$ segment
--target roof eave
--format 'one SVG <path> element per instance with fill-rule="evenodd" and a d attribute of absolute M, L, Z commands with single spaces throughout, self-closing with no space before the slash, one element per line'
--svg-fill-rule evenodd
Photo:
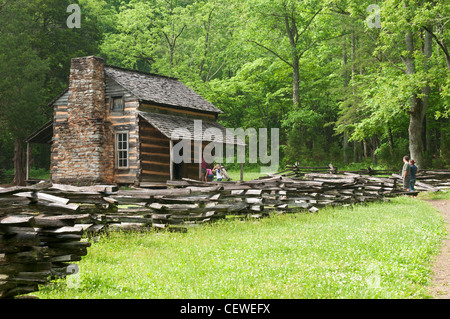
<path fill-rule="evenodd" d="M 195 108 L 187 107 L 176 105 L 167 104 L 153 101 L 147 99 L 143 99 L 139 98 L 138 100 L 142 103 L 146 103 L 158 106 L 163 106 L 181 110 L 190 110 L 195 111 L 201 113 L 211 114 L 213 115 L 224 114 L 224 112 L 216 107 L 217 111 L 211 111 Z"/>
<path fill-rule="evenodd" d="M 46 123 L 36 130 L 25 139 L 24 140 L 25 143 L 31 143 L 46 144 L 50 144 L 52 140 L 53 131 L 52 129 L 51 134 L 45 134 L 47 130 L 51 130 L 50 129 L 53 125 L 53 120 L 50 120 L 46 122 Z M 43 142 L 44 139 L 42 138 L 38 140 L 35 139 L 40 135 L 44 135 L 44 137 L 50 136 L 50 140 L 48 140 L 45 142 Z"/>

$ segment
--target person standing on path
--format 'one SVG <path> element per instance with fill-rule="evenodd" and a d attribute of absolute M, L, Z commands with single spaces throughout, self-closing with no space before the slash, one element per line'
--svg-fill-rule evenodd
<path fill-rule="evenodd" d="M 409 187 L 410 191 L 415 191 L 414 187 L 415 185 L 416 179 L 416 175 L 418 168 L 415 164 L 415 161 L 412 159 L 411 158 L 409 162 L 410 166 L 410 178 Z"/>
<path fill-rule="evenodd" d="M 402 170 L 402 174 L 401 174 L 403 182 L 403 188 L 408 191 L 410 190 L 410 184 L 409 186 L 410 178 L 410 171 L 409 156 L 404 156 L 403 159 L 404 164 Z"/>

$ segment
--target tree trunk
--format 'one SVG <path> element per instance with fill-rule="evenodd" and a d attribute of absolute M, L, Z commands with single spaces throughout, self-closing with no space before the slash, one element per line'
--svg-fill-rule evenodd
<path fill-rule="evenodd" d="M 343 72 L 342 77 L 343 75 L 343 84 L 344 90 L 345 90 L 347 89 L 349 80 L 348 82 L 347 62 L 347 58 L 346 41 L 346 37 L 343 38 L 342 51 L 342 58 Z M 345 129 L 343 133 L 343 161 L 344 165 L 348 165 L 348 155 L 347 151 L 348 147 L 348 131 Z M 347 93 L 348 92 L 344 91 L 345 96 L 347 94 Z"/>
<path fill-rule="evenodd" d="M 14 159 L 14 170 L 15 172 L 13 184 L 20 186 L 24 186 L 25 184 L 25 177 L 24 166 L 25 152 L 24 148 L 22 146 L 20 139 L 16 138 L 15 140 Z"/>
<path fill-rule="evenodd" d="M 430 155 L 432 152 L 432 142 L 431 144 L 432 136 L 432 132 L 430 128 L 430 122 L 429 117 L 425 116 L 425 124 L 424 122 L 425 128 L 425 151 L 429 153 Z"/>
<path fill-rule="evenodd" d="M 392 131 L 390 126 L 388 123 L 388 129 L 387 127 L 388 133 L 388 138 L 390 154 L 391 156 L 393 155 L 394 145 Z"/>
<path fill-rule="evenodd" d="M 299 59 L 295 56 L 293 60 L 293 69 L 292 67 L 293 73 L 293 103 L 294 107 L 298 107 L 299 105 L 300 94 L 299 91 Z"/>
<path fill-rule="evenodd" d="M 352 32 L 351 41 L 351 60 L 352 80 L 356 72 L 355 68 L 356 62 L 355 57 L 356 59 L 356 36 L 354 31 Z"/>
<path fill-rule="evenodd" d="M 428 82 L 422 89 L 422 93 L 423 95 L 422 99 L 423 127 L 424 127 L 423 132 L 423 136 L 422 143 L 424 147 L 429 145 L 429 140 L 427 132 L 428 128 L 426 124 L 427 124 L 427 120 L 426 113 L 428 106 L 429 97 L 431 90 Z M 430 66 L 429 60 L 432 54 L 432 37 L 431 33 L 425 30 L 424 44 L 425 66 L 425 72 L 428 73 Z M 422 166 L 427 165 L 427 163 L 423 163 Z M 430 152 L 429 147 L 427 147 L 427 150 Z"/>
<path fill-rule="evenodd" d="M 409 136 L 409 145 L 410 155 L 417 163 L 417 165 L 423 167 L 423 141 L 422 137 L 423 129 L 423 121 L 425 113 L 424 113 L 422 101 L 418 96 L 417 93 L 414 93 L 410 100 L 411 107 L 410 111 Z M 408 54 L 405 61 L 407 74 L 411 75 L 415 73 L 414 46 L 412 30 L 408 30 L 406 33 L 405 38 L 406 47 Z"/>
<path fill-rule="evenodd" d="M 363 139 L 362 144 L 363 142 L 363 151 L 364 159 L 367 159 L 368 158 L 367 145 L 366 139 Z"/>
<path fill-rule="evenodd" d="M 410 114 L 409 133 L 409 144 L 410 154 L 411 158 L 415 160 L 418 166 L 422 168 L 424 167 L 423 154 L 423 141 L 422 137 L 423 125 L 422 104 L 420 100 L 416 96 L 412 106 Z"/>
<path fill-rule="evenodd" d="M 208 21 L 203 23 L 204 26 L 206 31 L 204 47 L 203 57 L 201 61 L 200 66 L 199 76 L 201 77 L 203 72 L 204 65 L 206 60 L 209 49 L 209 39 L 211 23 L 212 18 L 212 14 L 215 8 L 214 9 L 213 7 L 208 16 Z M 206 82 L 206 78 L 202 78 L 204 82 Z"/>
<path fill-rule="evenodd" d="M 378 142 L 377 137 L 375 134 L 372 138 L 372 151 L 373 165 L 377 165 L 378 164 L 376 152 L 378 146 Z"/>
<path fill-rule="evenodd" d="M 343 161 L 344 165 L 347 165 L 349 161 L 348 160 L 348 133 L 346 129 L 343 134 Z"/>
<path fill-rule="evenodd" d="M 289 40 L 291 56 L 292 63 L 293 79 L 293 103 L 294 107 L 299 106 L 299 57 L 297 53 L 297 45 L 296 38 L 295 34 L 297 33 L 297 29 L 294 18 L 290 23 L 290 17 L 288 12 L 285 7 L 284 20 L 286 32 Z"/>
<path fill-rule="evenodd" d="M 342 59 L 343 69 L 343 84 L 344 88 L 347 88 L 348 86 L 348 81 L 347 62 L 347 57 L 346 42 L 345 44 L 346 39 L 344 36 L 343 41 L 342 53 L 343 61 Z"/>

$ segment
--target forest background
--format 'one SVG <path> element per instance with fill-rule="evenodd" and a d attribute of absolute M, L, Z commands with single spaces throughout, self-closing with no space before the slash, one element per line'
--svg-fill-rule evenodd
<path fill-rule="evenodd" d="M 297 162 L 301 165 L 372 166 L 400 169 L 402 156 L 411 155 L 421 167 L 447 168 L 450 164 L 450 53 L 447 45 L 450 39 L 450 7 L 446 0 L 427 1 L 409 0 L 195 0 L 0 0 L 0 169 L 13 169 L 15 162 L 22 174 L 25 155 L 24 139 L 52 117 L 53 111 L 47 104 L 67 87 L 71 57 L 95 55 L 105 58 L 107 64 L 175 77 L 225 112 L 218 119 L 224 126 L 232 128 L 280 128 L 280 166 Z M 32 167 L 45 169 L 49 167 L 50 151 L 47 145 L 32 145 Z M 79 28 L 74 26 L 77 10 L 67 10 L 72 3 L 79 6 Z"/>

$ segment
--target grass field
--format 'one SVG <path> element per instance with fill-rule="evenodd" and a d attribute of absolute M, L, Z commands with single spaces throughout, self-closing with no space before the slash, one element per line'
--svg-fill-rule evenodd
<path fill-rule="evenodd" d="M 227 220 L 191 229 L 186 233 L 155 232 L 141 233 L 113 233 L 92 244 L 87 254 L 79 264 L 79 272 L 44 288 L 36 294 L 41 298 L 264 298 L 428 298 L 426 286 L 429 282 L 432 257 L 437 254 L 445 228 L 439 212 L 423 201 L 411 198 L 395 198 L 389 203 L 379 203 L 351 208 L 334 208 L 324 209 L 315 214 L 305 213 L 286 215 L 276 215 L 260 220 L 231 221 Z"/>
<path fill-rule="evenodd" d="M 253 168 L 251 169 L 244 169 L 244 173 L 243 178 L 246 181 L 250 180 L 257 179 L 261 176 L 265 176 L 268 174 L 262 173 L 261 173 L 259 168 Z M 232 169 L 227 171 L 228 174 L 233 181 L 237 181 L 240 180 L 240 170 L 234 169 Z"/>

